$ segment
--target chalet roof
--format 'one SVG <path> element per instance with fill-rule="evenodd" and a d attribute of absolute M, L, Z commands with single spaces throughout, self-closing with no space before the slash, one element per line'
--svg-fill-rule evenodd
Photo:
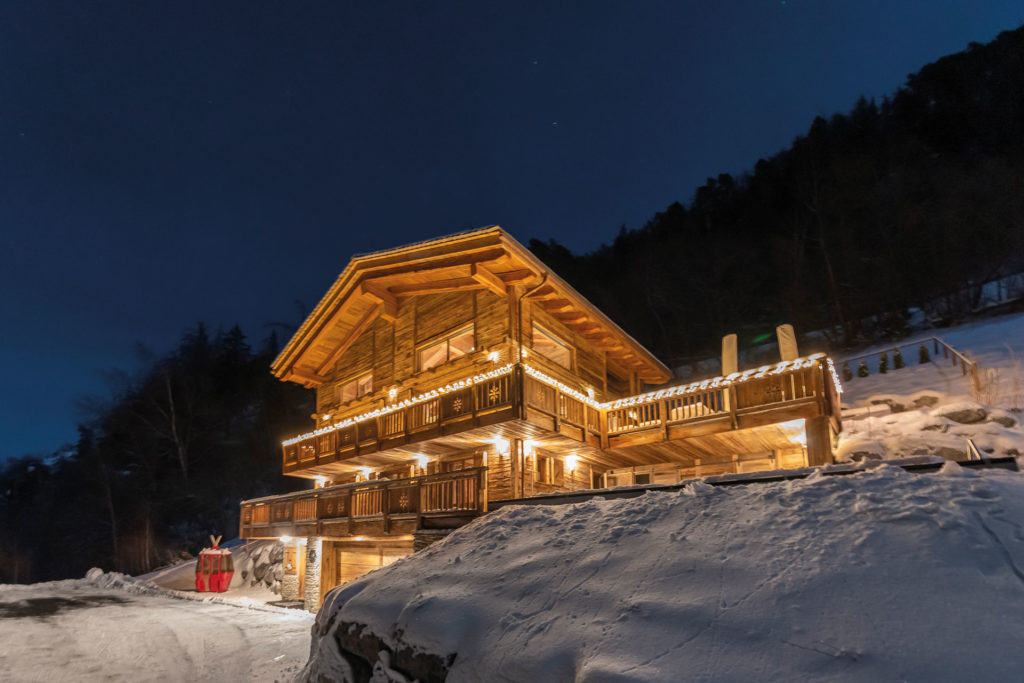
<path fill-rule="evenodd" d="M 491 226 L 354 257 L 270 366 L 277 378 L 315 387 L 323 382 L 325 373 L 363 332 L 379 317 L 394 320 L 400 299 L 418 295 L 478 289 L 485 289 L 507 297 L 511 287 L 519 285 L 528 298 L 607 355 L 611 363 L 636 374 L 647 383 L 665 383 L 672 375 L 666 366 L 499 226 Z"/>

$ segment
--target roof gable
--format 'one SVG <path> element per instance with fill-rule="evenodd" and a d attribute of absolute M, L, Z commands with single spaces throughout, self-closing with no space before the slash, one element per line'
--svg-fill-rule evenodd
<path fill-rule="evenodd" d="M 528 298 L 608 355 L 616 365 L 637 373 L 647 383 L 661 383 L 672 377 L 669 369 L 500 227 L 492 226 L 383 251 L 353 257 L 338 278 L 270 366 L 276 377 L 310 386 L 320 385 L 333 364 L 377 318 L 394 320 L 401 299 L 425 294 L 485 289 L 506 297 L 513 286 L 522 285 Z"/>

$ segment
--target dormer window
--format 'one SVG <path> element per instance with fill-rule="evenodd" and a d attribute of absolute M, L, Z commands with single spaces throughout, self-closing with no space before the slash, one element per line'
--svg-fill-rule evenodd
<path fill-rule="evenodd" d="M 563 367 L 571 370 L 573 365 L 573 347 L 538 324 L 533 323 L 533 349 L 538 353 L 555 362 Z"/>
<path fill-rule="evenodd" d="M 367 373 L 340 385 L 337 390 L 339 403 L 344 403 L 371 393 L 373 388 L 373 377 L 372 373 Z"/>
<path fill-rule="evenodd" d="M 454 331 L 442 338 L 432 342 L 420 348 L 417 354 L 417 361 L 419 370 L 424 371 L 450 361 L 474 351 L 475 347 L 475 334 L 474 325 L 470 324 Z"/>

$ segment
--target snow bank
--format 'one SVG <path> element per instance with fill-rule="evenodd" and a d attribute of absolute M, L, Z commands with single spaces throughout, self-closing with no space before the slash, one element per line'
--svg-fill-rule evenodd
<path fill-rule="evenodd" d="M 279 600 L 280 579 L 283 574 L 283 545 L 273 540 L 233 541 L 222 546 L 224 552 L 230 551 L 234 562 L 235 572 L 228 590 L 223 596 L 247 599 L 260 602 L 267 602 Z M 196 559 L 191 559 L 136 577 L 139 581 L 157 587 L 186 592 L 195 590 L 195 573 Z"/>
<path fill-rule="evenodd" d="M 635 499 L 590 501 L 572 506 L 507 507 L 455 532 L 445 541 L 332 591 L 316 621 L 311 658 L 301 680 L 343 676 L 349 667 L 339 651 L 337 637 L 376 636 L 385 651 L 431 653 L 450 666 L 448 681 L 789 680 L 1016 680 L 1024 666 L 1018 635 L 1024 627 L 1024 475 L 1002 471 L 975 473 L 950 465 L 937 475 L 914 475 L 888 465 L 857 475 L 808 478 L 802 481 L 716 488 L 699 481 L 678 492 L 650 493 Z M 370 665 L 400 668 L 394 656 Z"/>

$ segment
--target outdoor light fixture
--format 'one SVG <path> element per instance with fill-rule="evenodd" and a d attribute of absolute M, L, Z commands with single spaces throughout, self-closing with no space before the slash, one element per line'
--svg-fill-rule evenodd
<path fill-rule="evenodd" d="M 491 351 L 488 355 L 488 360 L 493 363 L 497 363 L 499 359 L 499 353 L 496 351 Z"/>
<path fill-rule="evenodd" d="M 279 540 L 280 540 L 281 543 L 286 544 L 290 543 L 292 541 L 292 537 L 290 536 L 284 535 L 286 536 L 281 536 Z"/>
<path fill-rule="evenodd" d="M 330 415 L 328 414 L 323 414 L 321 418 L 324 421 L 326 421 L 330 419 Z"/>
<path fill-rule="evenodd" d="M 429 460 L 427 456 L 420 454 L 415 456 L 416 465 L 418 469 L 426 470 Z"/>
<path fill-rule="evenodd" d="M 362 476 L 364 480 L 368 480 L 370 474 L 373 470 L 369 467 L 360 467 L 356 469 L 358 469 L 360 476 Z"/>
<path fill-rule="evenodd" d="M 565 465 L 568 472 L 573 472 L 577 469 L 579 458 L 577 455 L 569 455 L 565 457 Z"/>
<path fill-rule="evenodd" d="M 315 479 L 315 488 L 322 488 L 326 485 L 327 479 L 323 476 L 317 476 Z"/>
<path fill-rule="evenodd" d="M 296 539 L 296 544 L 299 546 L 303 546 L 307 545 L 308 539 L 305 537 L 301 537 Z"/>
<path fill-rule="evenodd" d="M 500 454 L 505 456 L 509 455 L 510 451 L 510 441 L 499 437 L 496 437 L 493 441 L 495 448 L 496 452 Z"/>
<path fill-rule="evenodd" d="M 529 456 L 533 454 L 536 446 L 536 442 L 532 440 L 525 440 L 523 443 L 523 447 L 524 455 Z"/>
<path fill-rule="evenodd" d="M 389 388 L 388 394 L 389 400 L 394 401 L 397 397 L 398 390 L 394 387 L 393 386 L 390 390 Z"/>

